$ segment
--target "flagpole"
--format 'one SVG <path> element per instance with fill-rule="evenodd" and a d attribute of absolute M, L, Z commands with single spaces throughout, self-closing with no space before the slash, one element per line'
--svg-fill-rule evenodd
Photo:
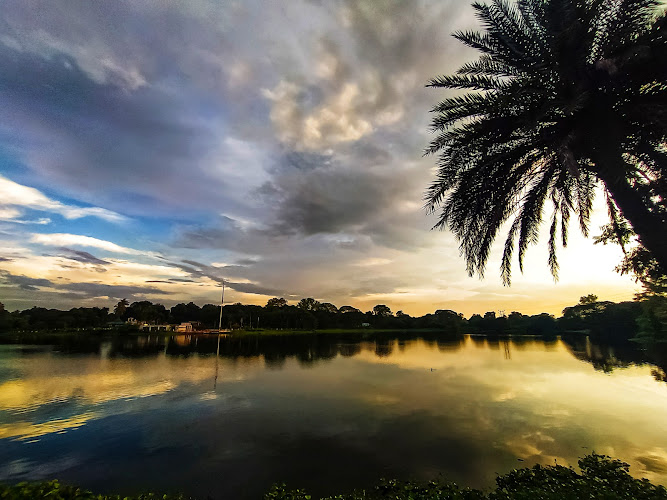
<path fill-rule="evenodd" d="M 219 326 L 219 333 L 221 332 L 222 326 L 223 309 L 224 299 L 225 283 L 223 278 L 222 282 L 222 286 L 221 303 L 220 307 Z"/>
<path fill-rule="evenodd" d="M 216 361 L 215 368 L 214 387 L 214 391 L 217 387 L 218 371 L 218 367 L 220 347 L 220 337 L 222 321 L 223 310 L 224 300 L 224 293 L 225 283 L 223 278 L 222 283 L 222 289 L 220 311 L 219 322 L 219 326 L 217 338 Z"/>

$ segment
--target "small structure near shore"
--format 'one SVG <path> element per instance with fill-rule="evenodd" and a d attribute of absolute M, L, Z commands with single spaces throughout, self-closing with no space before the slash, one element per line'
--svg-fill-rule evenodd
<path fill-rule="evenodd" d="M 193 329 L 193 324 L 190 322 L 185 322 L 183 323 L 182 323 L 176 327 L 176 332 L 182 333 L 185 332 L 193 332 L 194 328 Z"/>

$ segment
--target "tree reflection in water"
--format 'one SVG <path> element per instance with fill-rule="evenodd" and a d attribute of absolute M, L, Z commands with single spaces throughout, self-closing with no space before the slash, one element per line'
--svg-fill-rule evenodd
<path fill-rule="evenodd" d="M 468 337 L 476 347 L 502 351 L 505 359 L 512 360 L 512 350 L 523 350 L 528 343 L 541 342 L 547 351 L 556 349 L 558 337 L 575 358 L 589 363 L 597 370 L 607 373 L 634 365 L 654 365 L 652 372 L 655 379 L 663 382 L 667 381 L 667 349 L 658 347 L 646 350 L 634 342 L 605 342 L 580 334 L 568 334 L 557 337 L 465 335 L 442 332 L 431 333 L 397 332 L 360 334 L 356 333 L 265 336 L 221 337 L 219 343 L 216 335 L 193 335 L 120 337 L 109 340 L 81 337 L 64 337 L 52 348 L 56 352 L 67 354 L 103 353 L 104 357 L 140 358 L 162 355 L 187 357 L 193 354 L 204 355 L 218 355 L 224 358 L 239 358 L 262 357 L 268 369 L 281 369 L 289 358 L 295 358 L 301 366 L 306 367 L 340 356 L 353 357 L 365 350 L 374 352 L 377 357 L 383 358 L 391 356 L 395 349 L 402 353 L 410 341 L 421 340 L 430 348 L 436 348 L 442 352 L 453 352 L 461 349 Z"/>
<path fill-rule="evenodd" d="M 651 362 L 655 379 L 664 381 L 664 365 L 632 343 L 620 345 L 603 344 L 585 336 L 552 337 L 455 335 L 446 333 L 368 333 L 221 337 L 206 335 L 119 337 L 108 339 L 68 338 L 48 347 L 4 347 L 5 379 L 0 381 L 0 416 L 5 434 L 0 447 L 0 478 L 25 479 L 36 470 L 56 470 L 58 476 L 97 489 L 119 484 L 128 491 L 145 484 L 231 498 L 258 498 L 274 481 L 283 480 L 325 493 L 329 477 L 332 492 L 360 486 L 384 476 L 433 478 L 441 471 L 462 484 L 485 487 L 500 472 L 510 471 L 520 457 L 525 463 L 571 463 L 587 449 L 616 454 L 662 483 L 667 483 L 667 451 L 655 438 L 664 434 L 661 422 L 667 388 L 651 380 L 648 366 L 637 370 L 632 366 Z M 72 450 L 79 463 L 60 463 L 63 450 Z M 1 464 L 28 463 L 22 471 Z M 592 367 L 603 372 L 616 371 L 611 377 L 595 373 Z M 164 475 L 168 468 L 178 468 L 180 474 Z M 215 389 L 216 364 L 220 367 Z M 627 421 L 637 423 L 629 431 Z"/>

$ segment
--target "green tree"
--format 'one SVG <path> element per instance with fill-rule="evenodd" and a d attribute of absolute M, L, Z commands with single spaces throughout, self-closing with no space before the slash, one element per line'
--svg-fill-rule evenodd
<path fill-rule="evenodd" d="M 667 269 L 667 184 L 663 170 L 667 164 L 665 145 L 667 134 L 667 52 L 666 19 L 657 0 L 492 0 L 489 4 L 473 3 L 485 31 L 456 32 L 453 37 L 482 53 L 478 60 L 463 65 L 456 74 L 432 79 L 428 86 L 450 89 L 466 89 L 474 91 L 445 99 L 433 108 L 432 129 L 438 134 L 425 152 L 439 155 L 437 176 L 426 194 L 428 210 L 440 212 L 436 227 L 451 229 L 459 240 L 469 274 L 483 274 L 492 244 L 502 226 L 508 227 L 501 267 L 502 280 L 510 285 L 512 258 L 517 240 L 520 269 L 528 244 L 537 242 L 545 202 L 553 206 L 550 218 L 549 263 L 553 276 L 557 277 L 556 241 L 566 244 L 568 223 L 572 214 L 576 214 L 582 232 L 586 235 L 595 187 L 602 185 L 612 221 L 627 219 L 644 247 Z"/>

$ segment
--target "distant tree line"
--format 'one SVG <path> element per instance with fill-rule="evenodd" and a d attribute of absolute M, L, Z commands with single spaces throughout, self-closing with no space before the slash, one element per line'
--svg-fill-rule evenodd
<path fill-rule="evenodd" d="M 291 305 L 283 298 L 270 298 L 265 306 L 249 305 L 239 303 L 224 305 L 222 317 L 222 328 L 241 329 L 292 329 L 299 330 L 368 328 L 407 330 L 418 329 L 445 330 L 451 333 L 464 333 L 494 335 L 531 335 L 550 336 L 570 332 L 587 333 L 607 341 L 625 340 L 636 337 L 641 340 L 661 343 L 667 340 L 667 318 L 665 305 L 660 301 L 661 297 L 617 303 L 601 301 L 594 295 L 582 296 L 578 304 L 564 309 L 561 318 L 545 313 L 529 316 L 515 311 L 508 315 L 491 311 L 473 315 L 467 320 L 459 312 L 442 309 L 416 318 L 401 311 L 394 313 L 387 305 L 379 304 L 365 312 L 348 305 L 339 308 L 333 304 L 309 298 L 302 299 L 295 305 Z M 168 309 L 163 305 L 145 301 L 129 302 L 123 298 L 111 311 L 105 307 L 73 308 L 67 311 L 37 307 L 9 313 L 0 302 L 0 331 L 103 328 L 124 323 L 133 318 L 138 324 L 176 324 L 191 322 L 195 328 L 208 329 L 217 328 L 220 320 L 220 305 L 208 304 L 201 307 L 192 302 L 178 304 Z"/>

